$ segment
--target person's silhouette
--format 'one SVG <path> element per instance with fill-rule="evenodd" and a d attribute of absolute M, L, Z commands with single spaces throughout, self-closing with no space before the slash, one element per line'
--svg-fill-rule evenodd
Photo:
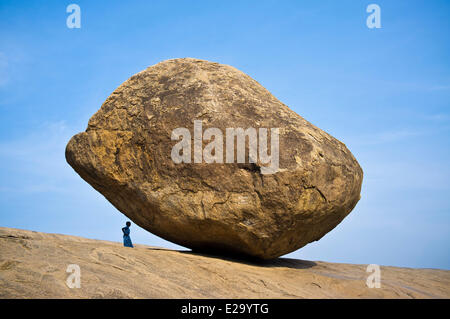
<path fill-rule="evenodd" d="M 123 234 L 123 242 L 125 247 L 132 247 L 133 249 L 133 245 L 130 236 L 130 230 L 131 222 L 127 221 L 126 223 L 126 227 L 124 227 L 122 228 Z"/>

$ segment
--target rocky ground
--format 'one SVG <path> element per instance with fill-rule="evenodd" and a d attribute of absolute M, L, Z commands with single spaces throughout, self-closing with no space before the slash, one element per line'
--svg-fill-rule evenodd
<path fill-rule="evenodd" d="M 134 248 L 126 248 L 120 243 L 88 239 L 73 236 L 50 234 L 7 228 L 0 228 L 0 298 L 450 298 L 450 271 L 434 269 L 417 269 L 381 266 L 381 288 L 368 288 L 366 284 L 366 265 L 343 264 L 282 258 L 261 263 L 194 253 L 189 251 L 177 251 L 141 245 Z M 81 288 L 69 288 L 65 282 L 69 275 L 66 271 L 69 264 L 78 264 L 81 271 Z"/>

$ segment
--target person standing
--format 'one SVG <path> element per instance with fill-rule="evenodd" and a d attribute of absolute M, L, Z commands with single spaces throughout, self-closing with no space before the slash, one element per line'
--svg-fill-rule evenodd
<path fill-rule="evenodd" d="M 130 236 L 130 230 L 131 222 L 127 221 L 126 224 L 126 226 L 122 228 L 123 234 L 123 242 L 125 247 L 129 247 L 133 248 L 133 245 Z"/>

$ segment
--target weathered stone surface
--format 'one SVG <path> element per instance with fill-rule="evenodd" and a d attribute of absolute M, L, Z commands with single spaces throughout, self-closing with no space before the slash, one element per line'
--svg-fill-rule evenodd
<path fill-rule="evenodd" d="M 123 243 L 102 241 L 58 234 L 52 234 L 0 227 L 0 299 L 22 298 L 109 298 L 253 298 L 402 298 L 450 298 L 450 270 L 404 268 L 385 266 L 381 266 L 382 281 L 381 288 L 371 289 L 367 287 L 367 265 L 320 262 L 283 258 L 267 261 L 249 261 L 208 254 L 183 252 L 140 245 L 136 245 L 134 249 L 123 247 Z M 81 267 L 81 289 L 70 289 L 66 283 L 69 275 L 66 271 L 67 266 L 74 263 Z M 203 316 L 190 316 L 194 318 Z"/>
<path fill-rule="evenodd" d="M 319 239 L 336 226 L 349 214 L 359 200 L 363 173 L 356 160 L 344 144 L 308 122 L 278 100 L 252 78 L 232 67 L 201 60 L 186 58 L 165 61 L 150 67 L 127 80 L 109 96 L 100 109 L 90 120 L 86 131 L 74 136 L 66 147 L 66 159 L 79 175 L 103 195 L 119 210 L 140 226 L 163 238 L 189 248 L 237 253 L 268 259 L 288 253 Z M 174 128 L 188 128 L 193 134 L 193 120 L 203 120 L 203 129 L 214 127 L 225 132 L 226 128 L 279 128 L 279 171 L 274 174 L 260 174 L 261 163 L 251 164 L 187 163 L 175 164 L 171 158 L 171 149 L 178 142 L 170 140 Z"/>

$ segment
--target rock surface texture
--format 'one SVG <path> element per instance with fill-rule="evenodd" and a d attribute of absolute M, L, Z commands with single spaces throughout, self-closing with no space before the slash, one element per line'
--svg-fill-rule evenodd
<path fill-rule="evenodd" d="M 120 211 L 141 227 L 169 241 L 197 250 L 242 254 L 264 259 L 274 258 L 293 251 L 319 239 L 339 224 L 352 210 L 360 198 L 363 173 L 357 161 L 344 144 L 305 120 L 278 100 L 252 78 L 233 67 L 196 59 L 186 58 L 165 61 L 150 67 L 127 80 L 112 93 L 89 121 L 86 131 L 75 135 L 69 142 L 66 149 L 66 159 L 80 176 L 102 194 Z M 170 138 L 175 128 L 186 128 L 193 134 L 194 120 L 202 121 L 203 129 L 218 128 L 225 134 L 227 128 L 279 128 L 279 171 L 273 174 L 262 174 L 259 157 L 255 163 L 184 163 L 175 163 L 171 157 L 172 148 L 179 142 Z M 210 143 L 205 139 L 203 147 Z"/>
<path fill-rule="evenodd" d="M 269 298 L 450 298 L 450 271 L 434 269 L 418 269 L 381 266 L 381 288 L 368 288 L 366 281 L 370 273 L 366 272 L 367 265 L 360 265 L 280 258 L 267 261 L 252 262 L 187 251 L 177 251 L 141 245 L 130 248 L 125 247 L 120 243 L 95 240 L 72 236 L 41 233 L 0 227 L 0 298 Z M 69 264 L 79 264 L 81 277 L 80 288 L 72 289 L 67 286 L 66 282 L 70 274 L 66 271 Z M 170 313 L 165 317 L 172 317 Z"/>

